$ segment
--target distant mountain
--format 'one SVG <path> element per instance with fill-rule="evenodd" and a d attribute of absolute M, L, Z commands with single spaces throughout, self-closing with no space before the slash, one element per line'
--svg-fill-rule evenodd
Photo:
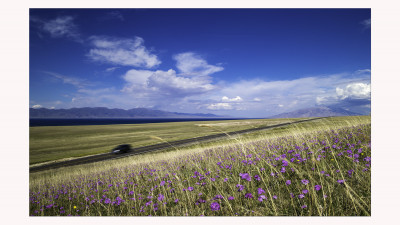
<path fill-rule="evenodd" d="M 339 108 L 330 107 L 324 106 L 319 107 L 307 108 L 285 113 L 279 114 L 268 118 L 292 118 L 313 117 L 320 117 L 339 116 L 353 116 L 362 115 L 357 113 L 352 112 Z"/>
<path fill-rule="evenodd" d="M 204 114 L 198 113 L 194 114 L 184 113 L 169 112 L 165 111 L 148 109 L 144 108 L 136 108 L 127 110 L 121 109 L 111 109 L 104 107 L 86 107 L 84 108 L 58 109 L 37 108 L 39 109 L 30 108 L 30 118 L 95 118 L 220 118 L 224 116 L 220 116 L 211 114 Z"/>

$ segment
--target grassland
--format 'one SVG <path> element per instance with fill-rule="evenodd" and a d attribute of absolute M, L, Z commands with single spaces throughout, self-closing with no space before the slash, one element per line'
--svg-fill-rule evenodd
<path fill-rule="evenodd" d="M 234 131 L 263 126 L 266 126 L 300 120 L 298 119 L 283 119 L 261 120 L 254 120 L 203 121 L 142 124 L 99 125 L 83 126 L 59 126 L 37 127 L 30 127 L 30 165 L 50 161 L 59 160 L 108 152 L 117 145 L 122 144 L 130 144 L 134 147 L 144 146 L 164 142 L 203 136 L 217 133 Z"/>
<path fill-rule="evenodd" d="M 149 216 L 303 216 L 371 216 L 371 130 L 370 117 L 343 117 L 326 119 L 288 126 L 284 128 L 262 131 L 240 136 L 233 136 L 229 139 L 192 146 L 121 159 L 35 173 L 30 175 L 30 216 Z"/>

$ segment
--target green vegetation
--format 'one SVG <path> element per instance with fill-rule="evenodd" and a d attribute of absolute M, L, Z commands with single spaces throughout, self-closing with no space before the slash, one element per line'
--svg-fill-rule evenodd
<path fill-rule="evenodd" d="M 217 133 L 241 130 L 255 127 L 266 126 L 300 120 L 301 119 L 280 119 L 260 120 L 256 119 L 254 120 L 236 120 L 214 121 L 177 122 L 165 123 L 141 124 L 109 125 L 71 126 L 30 127 L 30 165 L 34 164 L 44 162 L 91 155 L 108 152 L 114 147 L 120 144 L 131 144 L 132 147 L 137 147 L 160 143 L 164 141 L 172 141 L 209 135 Z"/>
<path fill-rule="evenodd" d="M 30 216 L 65 216 L 69 215 L 96 216 L 235 216 L 371 216 L 371 131 L 370 116 L 364 117 L 346 117 L 326 119 L 288 126 L 284 128 L 267 130 L 239 136 L 232 136 L 228 139 L 192 146 L 85 165 L 57 169 L 30 174 Z"/>

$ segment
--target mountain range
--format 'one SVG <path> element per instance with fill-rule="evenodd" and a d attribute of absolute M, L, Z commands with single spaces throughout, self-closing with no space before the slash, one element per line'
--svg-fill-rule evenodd
<path fill-rule="evenodd" d="M 104 107 L 86 107 L 82 108 L 60 109 L 53 109 L 41 108 L 35 109 L 33 108 L 29 108 L 30 118 L 91 118 L 223 118 L 223 116 L 216 115 L 212 114 L 204 114 L 200 113 L 192 114 L 188 113 L 166 112 L 168 111 L 155 110 L 144 108 L 136 108 L 127 110 L 121 109 L 111 109 Z"/>
<path fill-rule="evenodd" d="M 29 108 L 30 118 L 69 118 L 73 119 L 80 118 L 226 118 L 230 116 L 222 116 L 213 114 L 193 113 L 184 113 L 172 112 L 142 108 L 136 108 L 127 110 L 121 109 L 111 109 L 104 107 L 85 107 L 83 108 L 60 109 L 34 108 Z M 362 115 L 341 108 L 337 108 L 329 106 L 319 106 L 321 107 L 306 108 L 297 110 L 268 117 L 269 118 L 290 118 L 313 117 L 345 116 L 353 116 Z"/>
<path fill-rule="evenodd" d="M 322 106 L 318 107 L 306 108 L 285 113 L 279 114 L 268 118 L 291 118 L 312 117 L 321 117 L 340 116 L 353 116 L 362 115 L 357 113 L 356 113 L 340 108 L 331 107 L 327 106 Z"/>

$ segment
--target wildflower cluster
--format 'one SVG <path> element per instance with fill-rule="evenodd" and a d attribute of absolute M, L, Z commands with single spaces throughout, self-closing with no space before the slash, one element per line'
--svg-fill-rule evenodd
<path fill-rule="evenodd" d="M 106 170 L 65 179 L 55 183 L 50 180 L 30 187 L 29 199 L 31 216 L 89 216 L 112 215 L 139 216 L 156 215 L 160 216 L 241 215 L 333 215 L 370 215 L 370 174 L 371 168 L 370 125 L 359 126 L 307 134 L 301 137 L 290 136 L 269 140 L 256 141 L 242 145 L 233 145 L 208 149 L 200 153 L 184 155 L 166 160 Z"/>

